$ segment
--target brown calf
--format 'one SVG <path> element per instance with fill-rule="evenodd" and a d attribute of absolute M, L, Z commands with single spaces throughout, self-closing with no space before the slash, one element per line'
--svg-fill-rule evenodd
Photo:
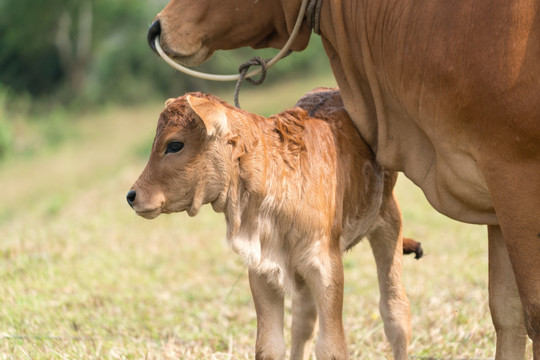
<path fill-rule="evenodd" d="M 162 213 L 187 211 L 190 216 L 196 215 L 203 204 L 211 203 L 214 210 L 225 214 L 227 225 L 227 238 L 235 252 L 243 257 L 249 268 L 249 278 L 257 315 L 258 326 L 256 348 L 256 359 L 284 359 L 286 350 L 283 332 L 284 294 L 289 292 L 293 298 L 291 359 L 308 359 L 318 318 L 319 332 L 316 348 L 317 359 L 347 359 L 348 355 L 342 322 L 343 282 L 342 254 L 366 236 L 369 240 L 376 261 L 380 291 L 380 309 L 386 334 L 390 342 L 396 359 L 405 359 L 411 332 L 409 305 L 401 280 L 403 241 L 401 233 L 401 214 L 392 191 L 398 174 L 383 169 L 375 162 L 373 153 L 360 136 L 343 107 L 338 90 L 318 89 L 302 97 L 295 107 L 277 115 L 266 118 L 234 108 L 213 96 L 195 93 L 168 100 L 159 120 L 156 136 L 148 164 L 128 194 L 128 201 L 138 214 L 146 218 L 153 218 Z M 419 244 L 408 238 L 406 248 L 421 256 Z"/>

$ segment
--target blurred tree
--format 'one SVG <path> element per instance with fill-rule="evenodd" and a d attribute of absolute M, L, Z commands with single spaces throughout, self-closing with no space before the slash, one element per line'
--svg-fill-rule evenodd
<path fill-rule="evenodd" d="M 33 94 L 39 94 L 48 91 L 62 80 L 63 76 L 58 54 L 53 45 L 58 18 L 58 13 L 62 11 L 63 5 L 57 0 L 53 0 L 45 2 L 32 2 L 28 0 L 1 0 L 0 5 L 0 42 L 2 46 L 0 53 L 0 81 L 9 86 L 16 92 L 27 91 Z"/>
<path fill-rule="evenodd" d="M 68 8 L 64 8 L 60 13 L 57 22 L 55 43 L 60 59 L 64 74 L 66 75 L 70 88 L 76 96 L 80 94 L 84 84 L 86 71 L 90 59 L 92 39 L 93 15 L 93 6 L 90 0 L 79 2 L 76 12 L 77 18 L 76 17 L 77 26 L 74 30 L 73 11 Z"/>
<path fill-rule="evenodd" d="M 115 59 L 106 59 L 102 57 L 122 55 L 123 60 L 130 55 L 138 63 L 137 57 L 152 58 L 145 43 L 145 34 L 149 20 L 166 1 L 150 3 L 140 0 L 50 0 L 37 2 L 30 0 L 1 0 L 0 5 L 0 42 L 3 46 L 0 50 L 0 83 L 11 88 L 15 92 L 27 92 L 36 97 L 54 94 L 58 95 L 61 90 L 65 98 L 72 99 L 84 94 L 89 95 L 87 87 L 89 78 L 101 80 L 104 74 L 92 74 L 96 70 L 108 73 L 111 69 L 104 69 L 104 64 L 113 64 Z M 135 69 L 126 63 L 127 70 L 123 70 L 120 75 Z M 145 51 L 137 50 L 134 46 Z M 100 98 L 94 95 L 89 97 Z"/>

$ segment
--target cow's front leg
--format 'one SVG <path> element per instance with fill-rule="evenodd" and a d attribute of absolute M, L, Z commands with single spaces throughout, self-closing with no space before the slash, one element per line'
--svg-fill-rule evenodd
<path fill-rule="evenodd" d="M 311 348 L 315 333 L 315 329 L 317 324 L 317 307 L 311 291 L 303 279 L 297 275 L 295 281 L 295 285 L 292 302 L 292 324 L 291 328 L 292 336 L 291 360 L 308 360 L 310 357 Z"/>
<path fill-rule="evenodd" d="M 303 275 L 308 286 L 311 290 L 316 304 L 319 316 L 319 332 L 316 343 L 315 351 L 317 360 L 341 360 L 348 359 L 348 353 L 342 319 L 344 275 L 341 254 L 338 249 L 325 249 L 320 255 L 318 267 Z"/>
<path fill-rule="evenodd" d="M 540 360 L 540 183 L 539 179 L 540 171 L 540 156 L 537 156 L 536 161 L 531 160 L 527 162 L 521 163 L 514 161 L 496 164 L 492 161 L 487 163 L 486 170 L 484 174 L 491 195 L 506 248 L 512 268 L 523 308 L 524 322 L 528 335 L 533 342 L 533 354 L 534 360 Z M 495 230 L 499 239 L 499 229 L 490 227 L 490 245 Z M 504 157 L 510 157 L 511 154 L 503 153 Z"/>
<path fill-rule="evenodd" d="M 410 306 L 402 282 L 402 257 L 401 214 L 395 198 L 391 197 L 383 206 L 382 219 L 378 225 L 368 236 L 374 257 L 376 262 L 380 295 L 379 306 L 386 336 L 390 342 L 395 360 L 407 359 L 408 346 L 411 334 Z"/>
<path fill-rule="evenodd" d="M 497 336 L 496 359 L 509 359 L 523 360 L 525 357 L 525 349 L 527 336 L 523 316 L 523 309 L 509 257 L 503 237 L 499 226 L 488 226 L 489 242 L 489 302 L 493 323 L 495 327 Z"/>
<path fill-rule="evenodd" d="M 249 281 L 257 316 L 256 360 L 280 360 L 285 359 L 286 350 L 283 332 L 284 322 L 284 296 L 282 291 L 275 288 L 269 281 L 266 275 L 260 274 L 250 269 L 249 272 Z"/>

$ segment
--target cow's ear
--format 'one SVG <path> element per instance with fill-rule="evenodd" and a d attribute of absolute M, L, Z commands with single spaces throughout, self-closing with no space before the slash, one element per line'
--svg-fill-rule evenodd
<path fill-rule="evenodd" d="M 178 99 L 175 98 L 170 98 L 166 100 L 165 103 L 165 107 L 167 107 L 176 100 Z"/>
<path fill-rule="evenodd" d="M 192 109 L 200 118 L 203 122 L 207 130 L 208 135 L 225 135 L 228 131 L 226 111 L 225 107 L 219 103 L 203 98 L 187 95 L 187 101 Z"/>

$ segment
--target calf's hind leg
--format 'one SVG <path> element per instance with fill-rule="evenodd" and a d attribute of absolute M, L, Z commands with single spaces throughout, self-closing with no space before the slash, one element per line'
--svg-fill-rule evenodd
<path fill-rule="evenodd" d="M 402 283 L 402 247 L 401 224 L 401 214 L 394 198 L 390 197 L 387 203 L 383 205 L 379 221 L 375 229 L 371 231 L 368 237 L 376 263 L 380 293 L 379 306 L 384 325 L 385 333 L 391 345 L 395 360 L 408 359 L 407 350 L 411 335 L 411 326 L 409 302 Z"/>

